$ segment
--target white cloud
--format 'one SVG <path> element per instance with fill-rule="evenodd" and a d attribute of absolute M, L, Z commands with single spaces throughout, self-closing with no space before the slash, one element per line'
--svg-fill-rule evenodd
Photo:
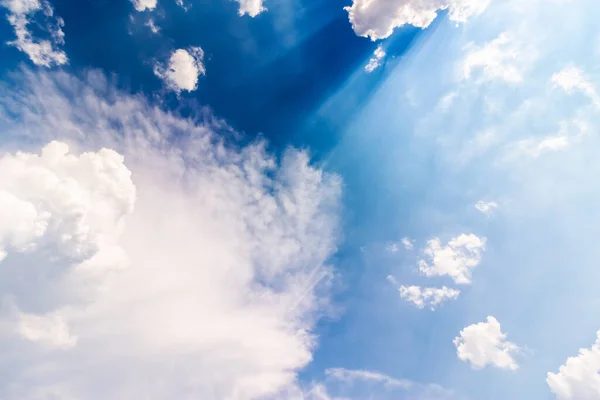
<path fill-rule="evenodd" d="M 403 299 L 412 303 L 417 307 L 421 309 L 428 307 L 433 311 L 439 305 L 449 300 L 457 299 L 460 293 L 460 291 L 443 286 L 442 288 L 436 288 L 428 287 L 422 288 L 418 286 L 400 286 L 399 290 L 400 294 Z"/>
<path fill-rule="evenodd" d="M 478 201 L 475 205 L 475 208 L 480 212 L 486 215 L 492 215 L 497 208 L 498 208 L 498 204 L 497 203 L 492 201 L 488 202 L 481 200 L 482 201 Z"/>
<path fill-rule="evenodd" d="M 141 12 L 147 10 L 151 11 L 155 9 L 157 5 L 157 0 L 131 0 L 136 10 Z"/>
<path fill-rule="evenodd" d="M 381 45 L 379 45 L 374 52 L 373 55 L 366 66 L 365 65 L 365 70 L 368 74 L 369 73 L 373 71 L 380 66 L 382 61 L 386 54 Z"/>
<path fill-rule="evenodd" d="M 600 332 L 599 330 L 595 343 L 589 348 L 581 348 L 577 356 L 568 358 L 565 364 L 560 367 L 558 373 L 547 373 L 547 382 L 551 389 L 558 399 L 563 400 L 594 400 L 600 398 Z"/>
<path fill-rule="evenodd" d="M 51 348 L 67 349 L 76 345 L 77 341 L 77 337 L 72 336 L 65 321 L 61 316 L 56 314 L 44 315 L 37 315 L 20 313 L 17 325 L 17 330 L 25 339 L 42 344 Z"/>
<path fill-rule="evenodd" d="M 370 37 L 372 41 L 389 37 L 395 28 L 409 24 L 421 28 L 427 28 L 437 16 L 437 12 L 448 9 L 450 21 L 465 22 L 471 17 L 482 13 L 489 6 L 490 0 L 353 0 L 353 4 L 344 8 L 349 13 L 349 19 L 356 34 L 363 37 Z"/>
<path fill-rule="evenodd" d="M 263 4 L 263 0 L 235 0 L 240 4 L 238 13 L 241 16 L 248 14 L 251 17 L 255 17 L 262 12 L 267 10 Z"/>
<path fill-rule="evenodd" d="M 454 338 L 454 343 L 457 348 L 457 352 L 458 358 L 466 362 L 469 362 L 474 369 L 481 369 L 488 365 L 492 365 L 502 369 L 516 370 L 519 367 L 513 357 L 515 353 L 519 351 L 519 347 L 512 343 L 506 340 L 507 335 L 501 332 L 501 328 L 499 323 L 494 317 L 488 316 L 486 322 L 477 323 L 464 328 L 460 333 L 460 337 Z"/>
<path fill-rule="evenodd" d="M 8 9 L 8 21 L 13 28 L 16 36 L 15 40 L 7 42 L 8 44 L 16 47 L 27 55 L 34 64 L 41 66 L 50 67 L 54 65 L 61 65 L 67 63 L 68 59 L 64 51 L 59 48 L 64 42 L 64 33 L 62 29 L 64 22 L 60 17 L 54 17 L 54 11 L 50 3 L 45 0 L 3 0 L 0 5 Z M 40 12 L 45 15 L 46 25 L 50 39 L 39 40 L 34 38 L 28 26 Z"/>
<path fill-rule="evenodd" d="M 555 87 L 559 87 L 569 94 L 575 92 L 576 90 L 581 92 L 591 100 L 595 106 L 600 108 L 600 97 L 595 87 L 581 69 L 571 65 L 552 75 L 551 80 Z"/>
<path fill-rule="evenodd" d="M 159 33 L 160 29 L 155 23 L 155 22 L 152 18 L 148 20 L 145 25 L 146 26 L 150 29 L 151 32 L 155 34 Z"/>
<path fill-rule="evenodd" d="M 342 382 L 351 383 L 358 381 L 368 381 L 381 383 L 388 387 L 408 388 L 412 386 L 412 382 L 407 380 L 402 380 L 396 379 L 384 374 L 377 372 L 365 370 L 351 370 L 343 368 L 330 368 L 325 371 L 325 373 L 328 378 L 333 378 Z"/>
<path fill-rule="evenodd" d="M 391 242 L 386 245 L 386 250 L 391 253 L 395 253 L 399 251 L 400 249 L 400 245 L 401 245 L 407 250 L 412 250 L 414 247 L 414 245 L 410 238 L 406 237 L 400 240 L 400 243 Z"/>
<path fill-rule="evenodd" d="M 184 119 L 149 105 L 140 97 L 119 93 L 99 72 L 88 73 L 85 82 L 61 72 L 39 76 L 28 72 L 10 98 L 0 97 L 0 108 L 17 103 L 19 116 L 3 121 L 6 137 L 28 138 L 18 142 L 33 147 L 35 143 L 60 138 L 72 142 L 72 147 L 87 149 L 112 147 L 125 158 L 110 149 L 64 156 L 64 146 L 57 144 L 43 156 L 25 153 L 4 156 L 43 176 L 73 174 L 71 185 L 35 185 L 49 191 L 44 197 L 74 214 L 57 224 L 61 229 L 51 237 L 67 241 L 26 249 L 19 246 L 39 236 L 34 228 L 13 235 L 0 271 L 0 296 L 11 296 L 22 313 L 44 318 L 28 325 L 27 335 L 38 342 L 15 340 L 4 327 L 13 319 L 0 319 L 0 347 L 4 358 L 11 361 L 11 386 L 0 388 L 0 397 L 7 400 L 27 400 L 47 397 L 97 399 L 165 398 L 244 399 L 270 397 L 296 381 L 296 373 L 310 362 L 317 338 L 310 334 L 316 320 L 327 308 L 327 287 L 332 273 L 328 260 L 336 250 L 338 209 L 341 187 L 340 179 L 310 165 L 307 153 L 290 149 L 279 159 L 268 153 L 263 142 L 255 142 L 241 147 L 222 138 L 232 131 L 225 123 L 212 117 Z M 121 230 L 118 239 L 105 251 L 81 254 L 85 261 L 63 262 L 61 247 L 87 249 L 101 241 L 94 224 L 106 228 L 106 239 L 115 239 L 112 230 Z M 99 216 L 130 212 L 130 196 L 119 185 L 129 169 L 136 194 L 135 209 L 121 222 Z M 28 201 L 33 180 L 12 168 L 11 191 Z M 46 352 L 40 342 L 52 343 L 57 351 Z M 70 202 L 58 201 L 68 188 Z M 30 279 L 20 280 L 22 271 L 31 271 Z M 85 221 L 94 229 L 80 231 Z M 26 221 L 37 221 L 29 210 Z M 50 327 L 40 337 L 43 324 Z M 58 272 L 55 263 L 64 267 Z"/>
<path fill-rule="evenodd" d="M 205 75 L 205 68 L 203 62 L 204 53 L 200 47 L 192 47 L 187 50 L 183 49 L 177 49 L 172 53 L 166 66 L 157 63 L 154 68 L 154 74 L 163 80 L 167 88 L 178 93 L 182 91 L 186 91 L 190 92 L 196 90 L 199 75 Z"/>
<path fill-rule="evenodd" d="M 442 246 L 440 240 L 436 238 L 429 240 L 427 248 L 423 251 L 430 261 L 420 260 L 418 265 L 421 273 L 428 277 L 437 276 L 449 276 L 458 284 L 470 284 L 472 271 L 481 261 L 481 253 L 485 250 L 486 238 L 480 238 L 473 234 L 462 234 L 457 237 L 451 239 L 446 246 Z"/>
<path fill-rule="evenodd" d="M 502 33 L 499 37 L 479 48 L 475 48 L 468 53 L 463 63 L 463 70 L 464 78 L 468 79 L 472 77 L 474 71 L 479 71 L 482 79 L 500 79 L 510 83 L 518 83 L 523 81 L 523 75 L 521 69 L 517 63 L 524 58 L 521 52 L 510 37 L 506 33 Z"/>

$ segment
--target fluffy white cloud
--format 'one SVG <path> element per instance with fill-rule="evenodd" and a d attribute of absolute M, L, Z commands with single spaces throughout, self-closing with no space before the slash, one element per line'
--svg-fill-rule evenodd
<path fill-rule="evenodd" d="M 0 108 L 18 104 L 17 113 L 28 118 L 3 121 L 7 137 L 28 138 L 27 145 L 61 136 L 80 148 L 114 147 L 126 161 L 110 150 L 60 156 L 64 151 L 47 152 L 48 170 L 56 174 L 73 171 L 94 194 L 91 198 L 80 191 L 71 204 L 96 204 L 89 213 L 129 212 L 131 203 L 115 179 L 115 169 L 129 171 L 136 191 L 135 207 L 122 224 L 103 217 L 92 221 L 122 231 L 113 246 L 67 268 L 74 272 L 61 277 L 54 273 L 53 259 L 61 256 L 62 245 L 40 246 L 25 253 L 10 246 L 0 269 L 0 295 L 11 295 L 20 312 L 41 318 L 10 326 L 17 319 L 7 316 L 0 320 L 1 371 L 11 370 L 11 385 L 0 388 L 0 397 L 8 400 L 46 398 L 124 399 L 151 398 L 253 399 L 272 396 L 295 382 L 297 371 L 310 362 L 316 339 L 310 332 L 317 318 L 327 310 L 327 287 L 332 273 L 327 261 L 336 249 L 338 208 L 341 188 L 340 179 L 310 165 L 307 153 L 290 149 L 279 158 L 267 153 L 265 143 L 257 142 L 241 147 L 222 138 L 233 132 L 222 121 L 180 118 L 147 104 L 141 97 L 119 93 L 100 73 L 90 73 L 84 82 L 61 72 L 38 76 L 27 72 L 17 91 L 8 98 L 0 97 Z M 59 231 L 71 236 L 66 242 L 70 251 L 96 242 L 95 230 L 80 232 L 75 221 L 86 221 L 76 207 Z M 101 158 L 88 164 L 59 168 L 61 159 Z M 50 272 L 42 276 L 54 290 L 39 293 L 36 277 L 44 268 Z M 11 180 L 23 193 L 29 193 L 26 176 L 18 175 Z M 19 271 L 32 270 L 29 280 L 19 280 Z M 121 196 L 100 205 L 94 200 L 114 195 Z M 14 331 L 29 337 L 28 341 L 16 340 Z M 26 230 L 22 237 L 36 237 L 36 230 Z M 84 179 L 91 171 L 100 171 L 95 179 Z M 112 265 L 114 273 L 105 273 L 106 264 Z M 36 155 L 17 155 L 10 160 Z"/>
<path fill-rule="evenodd" d="M 182 91 L 186 91 L 190 92 L 196 90 L 199 75 L 205 75 L 205 68 L 203 62 L 204 53 L 200 47 L 192 47 L 187 50 L 183 49 L 177 49 L 172 53 L 166 66 L 157 63 L 154 68 L 154 74 L 163 80 L 167 88 L 178 93 Z"/>
<path fill-rule="evenodd" d="M 65 64 L 68 60 L 64 51 L 59 48 L 64 44 L 64 33 L 62 29 L 64 22 L 60 17 L 54 17 L 54 11 L 50 3 L 46 0 L 3 0 L 0 5 L 8 9 L 8 13 L 7 17 L 8 21 L 13 28 L 16 36 L 15 40 L 7 42 L 8 44 L 16 47 L 27 55 L 34 64 L 47 67 Z M 46 20 L 46 26 L 50 39 L 39 40 L 34 38 L 28 26 L 39 12 L 43 14 Z"/>
<path fill-rule="evenodd" d="M 471 17 L 482 13 L 489 6 L 490 0 L 353 0 L 353 4 L 344 8 L 349 13 L 349 19 L 356 34 L 365 37 L 369 37 L 373 40 L 382 39 L 390 36 L 395 28 L 409 24 L 421 28 L 427 28 L 437 16 L 437 12 L 448 9 L 450 20 L 458 22 L 464 22 Z"/>
<path fill-rule="evenodd" d="M 414 248 L 414 244 L 413 243 L 409 238 L 405 237 L 406 238 L 401 239 L 401 242 L 405 248 L 405 249 L 410 250 L 411 250 Z"/>
<path fill-rule="evenodd" d="M 498 208 L 498 204 L 497 203 L 492 201 L 488 202 L 481 200 L 482 201 L 478 201 L 475 205 L 475 208 L 480 212 L 486 215 L 492 215 L 497 208 Z"/>
<path fill-rule="evenodd" d="M 255 17 L 262 12 L 267 10 L 263 4 L 263 0 L 236 0 L 239 4 L 239 10 L 238 12 L 240 16 L 247 15 L 251 17 Z"/>
<path fill-rule="evenodd" d="M 457 299 L 460 293 L 459 290 L 449 288 L 444 286 L 440 288 L 427 287 L 423 288 L 416 286 L 400 286 L 399 291 L 402 299 L 412 303 L 417 307 L 421 309 L 429 307 L 433 312 L 437 306 L 449 300 Z"/>
<path fill-rule="evenodd" d="M 157 5 L 157 0 L 131 0 L 136 10 L 141 12 L 146 10 L 150 10 L 150 11 L 155 9 Z"/>
<path fill-rule="evenodd" d="M 488 365 L 492 365 L 502 369 L 516 370 L 519 367 L 513 357 L 519 350 L 518 346 L 506 340 L 507 335 L 501 331 L 500 323 L 493 316 L 487 316 L 487 322 L 477 323 L 464 328 L 460 333 L 460 337 L 454 338 L 454 343 L 457 348 L 457 357 L 465 362 L 469 362 L 474 369 L 481 369 Z"/>
<path fill-rule="evenodd" d="M 26 153 L 6 154 L 0 158 L 0 222 L 0 261 L 9 251 L 26 252 L 51 246 L 62 256 L 75 260 L 84 260 L 92 256 L 104 247 L 114 245 L 118 236 L 121 218 L 132 211 L 135 197 L 135 189 L 131 183 L 130 172 L 123 164 L 123 157 L 112 150 L 103 149 L 96 153 L 90 152 L 76 156 L 69 153 L 69 148 L 65 143 L 53 142 L 43 148 L 40 155 Z"/>
<path fill-rule="evenodd" d="M 465 59 L 463 65 L 463 72 L 465 79 L 471 78 L 474 71 L 480 71 L 479 76 L 483 79 L 501 79 L 509 83 L 520 83 L 523 79 L 522 71 L 517 62 L 523 59 L 523 55 L 514 42 L 506 33 L 502 33 L 499 37 L 481 47 L 470 50 Z"/>
<path fill-rule="evenodd" d="M 443 246 L 437 237 L 428 241 L 428 246 L 424 251 L 425 255 L 429 258 L 429 262 L 425 260 L 420 260 L 418 264 L 421 273 L 426 276 L 430 277 L 435 276 L 449 276 L 458 284 L 471 284 L 472 269 L 479 265 L 481 258 L 481 253 L 485 250 L 486 238 L 480 238 L 473 234 L 462 234 L 457 237 L 451 239 L 446 246 Z"/>
<path fill-rule="evenodd" d="M 365 72 L 369 73 L 373 71 L 380 66 L 382 61 L 386 54 L 381 45 L 379 45 L 376 49 L 373 54 L 373 56 L 365 67 Z"/>
<path fill-rule="evenodd" d="M 551 389 L 558 399 L 563 400 L 592 400 L 600 398 L 600 332 L 599 330 L 595 343 L 589 348 L 583 348 L 579 350 L 579 354 L 575 357 L 569 357 L 564 365 L 560 367 L 558 373 L 547 373 L 547 382 Z"/>

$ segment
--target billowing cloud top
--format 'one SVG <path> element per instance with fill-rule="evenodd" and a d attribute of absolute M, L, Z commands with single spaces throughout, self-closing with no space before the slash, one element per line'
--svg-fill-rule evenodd
<path fill-rule="evenodd" d="M 439 11 L 448 9 L 451 21 L 464 22 L 469 18 L 483 12 L 489 4 L 491 0 L 353 0 L 353 5 L 344 8 L 348 11 L 349 19 L 356 34 L 374 40 L 387 38 L 391 35 L 394 29 L 408 24 L 421 28 L 426 28 L 434 21 Z"/>
<path fill-rule="evenodd" d="M 327 261 L 336 248 L 340 179 L 309 164 L 308 154 L 290 148 L 279 160 L 268 152 L 261 141 L 242 147 L 223 141 L 216 133 L 230 131 L 220 120 L 199 123 L 155 109 L 142 99 L 116 92 L 100 73 L 91 73 L 85 81 L 61 73 L 39 76 L 27 74 L 15 98 L 0 100 L 19 103 L 18 112 L 27 119 L 6 127 L 6 133 L 22 138 L 31 133 L 30 147 L 43 146 L 41 152 L 7 153 L 0 159 L 0 213 L 15 223 L 0 230 L 2 291 L 6 295 L 0 319 L 1 348 L 6 360 L 11 360 L 11 385 L 0 388 L 1 399 L 67 398 L 90 399 L 173 398 L 254 398 L 273 395 L 295 383 L 296 372 L 310 361 L 316 340 L 310 332 L 327 299 L 326 290 L 331 271 Z M 74 148 L 112 147 L 73 155 L 63 142 L 50 142 L 56 135 L 70 140 Z M 74 93 L 85 93 L 86 103 L 78 102 Z M 30 279 L 20 280 L 25 270 Z"/>

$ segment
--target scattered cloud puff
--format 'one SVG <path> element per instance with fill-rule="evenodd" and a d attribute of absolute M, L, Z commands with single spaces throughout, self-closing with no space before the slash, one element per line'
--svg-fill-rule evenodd
<path fill-rule="evenodd" d="M 130 0 L 133 4 L 135 9 L 140 12 L 148 10 L 150 11 L 155 9 L 157 5 L 157 0 Z"/>
<path fill-rule="evenodd" d="M 513 40 L 506 33 L 502 33 L 499 37 L 479 48 L 472 49 L 467 55 L 463 63 L 463 70 L 464 78 L 468 79 L 472 77 L 474 71 L 478 71 L 482 80 L 499 79 L 509 83 L 519 83 L 523 81 L 523 75 L 518 63 L 523 57 L 522 53 Z"/>
<path fill-rule="evenodd" d="M 384 39 L 390 36 L 395 28 L 410 25 L 421 28 L 427 28 L 434 20 L 440 10 L 448 10 L 450 20 L 463 23 L 471 17 L 482 13 L 487 7 L 491 0 L 353 0 L 352 5 L 344 8 L 348 13 L 350 22 L 357 36 L 368 37 L 372 40 Z"/>
<path fill-rule="evenodd" d="M 460 337 L 454 338 L 454 343 L 457 349 L 457 357 L 463 361 L 469 362 L 474 369 L 481 369 L 488 365 L 492 365 L 502 369 L 516 370 L 519 367 L 513 357 L 519 350 L 518 346 L 506 340 L 507 335 L 501 332 L 500 324 L 493 316 L 487 316 L 487 322 L 477 323 L 464 328 L 460 333 Z"/>
<path fill-rule="evenodd" d="M 475 205 L 475 208 L 480 212 L 484 214 L 489 216 L 492 215 L 499 206 L 497 203 L 492 201 L 488 202 L 481 200 L 482 201 L 478 201 Z"/>
<path fill-rule="evenodd" d="M 204 53 L 200 47 L 192 47 L 186 50 L 184 49 L 177 49 L 172 53 L 166 66 L 159 63 L 155 64 L 154 71 L 155 75 L 162 79 L 168 89 L 178 93 L 182 91 L 186 91 L 190 92 L 196 90 L 199 76 L 205 74 L 205 67 L 203 63 Z"/>
<path fill-rule="evenodd" d="M 401 239 L 400 243 L 391 242 L 386 245 L 386 250 L 391 253 L 395 253 L 399 251 L 400 249 L 400 245 L 401 245 L 407 250 L 412 250 L 414 247 L 414 245 L 410 238 L 406 237 Z"/>
<path fill-rule="evenodd" d="M 437 237 L 428 241 L 428 245 L 424 251 L 425 255 L 429 258 L 429 262 L 425 260 L 420 260 L 418 264 L 420 272 L 424 275 L 429 277 L 436 276 L 449 276 L 458 284 L 471 284 L 472 269 L 479 265 L 481 258 L 481 253 L 485 250 L 486 238 L 481 238 L 473 234 L 462 234 L 457 237 L 451 239 L 446 246 L 443 246 Z"/>
<path fill-rule="evenodd" d="M 579 350 L 579 355 L 575 357 L 569 357 L 564 365 L 560 367 L 558 373 L 547 373 L 547 382 L 553 392 L 559 400 L 594 400 L 600 398 L 600 332 L 599 330 L 595 343 L 589 348 L 584 348 Z"/>
<path fill-rule="evenodd" d="M 156 25 L 154 20 L 151 18 L 146 22 L 145 26 L 147 26 L 153 34 L 157 34 L 160 32 L 160 28 Z"/>
<path fill-rule="evenodd" d="M 238 12 L 240 16 L 247 15 L 251 17 L 255 17 L 262 12 L 267 10 L 263 4 L 263 0 L 235 0 L 240 4 Z"/>
<path fill-rule="evenodd" d="M 386 54 L 382 47 L 381 43 L 376 49 L 373 54 L 373 55 L 366 66 L 365 67 L 365 72 L 370 73 L 380 66 L 382 61 Z"/>
<path fill-rule="evenodd" d="M 400 286 L 399 291 L 402 298 L 414 304 L 417 308 L 422 309 L 428 306 L 433 312 L 437 306 L 449 300 L 457 299 L 460 293 L 460 291 L 443 286 L 442 288 L 434 288 L 428 287 L 422 288 L 418 286 Z"/>
<path fill-rule="evenodd" d="M 35 65 L 47 67 L 65 64 L 68 60 L 64 51 L 59 48 L 64 42 L 64 33 L 62 29 L 64 22 L 61 17 L 54 17 L 54 12 L 53 8 L 49 2 L 45 0 L 5 0 L 0 2 L 0 5 L 8 9 L 8 13 L 7 17 L 8 21 L 13 28 L 16 36 L 15 40 L 7 42 L 10 45 L 14 46 L 26 54 Z M 40 12 L 44 15 L 46 24 L 45 28 L 51 38 L 41 40 L 34 38 L 28 26 Z"/>
<path fill-rule="evenodd" d="M 318 317 L 328 311 L 328 286 L 333 273 L 328 261 L 336 250 L 341 179 L 312 166 L 307 153 L 289 148 L 280 158 L 268 153 L 264 141 L 243 145 L 223 139 L 235 133 L 224 122 L 208 115 L 185 119 L 148 104 L 143 97 L 120 92 L 99 72 L 91 71 L 81 80 L 61 71 L 40 74 L 24 71 L 10 96 L 0 95 L 0 110 L 11 110 L 11 117 L 2 119 L 7 141 L 3 142 L 0 181 L 4 213 L 19 219 L 0 232 L 4 257 L 0 270 L 0 298 L 11 300 L 0 307 L 0 373 L 10 373 L 11 383 L 0 388 L 0 399 L 31 400 L 40 398 L 99 399 L 164 398 L 241 399 L 267 398 L 296 383 L 296 373 L 310 362 L 317 338 L 310 333 Z M 6 146 L 29 149 L 22 152 L 6 151 Z M 86 150 L 71 154 L 71 148 Z"/>
<path fill-rule="evenodd" d="M 401 242 L 405 248 L 405 249 L 410 250 L 412 250 L 414 247 L 414 245 L 410 238 L 406 237 L 402 239 L 401 238 Z"/>

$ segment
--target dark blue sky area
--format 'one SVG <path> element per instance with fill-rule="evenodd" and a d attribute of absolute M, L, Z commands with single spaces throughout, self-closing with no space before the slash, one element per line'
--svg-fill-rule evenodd
<path fill-rule="evenodd" d="M 173 94 L 166 96 L 166 107 L 188 112 L 182 105 L 210 105 L 217 115 L 227 120 L 234 128 L 251 136 L 264 135 L 275 148 L 287 145 L 309 146 L 317 156 L 327 153 L 337 142 L 344 126 L 343 112 L 353 113 L 376 87 L 382 72 L 364 76 L 364 83 L 353 92 L 353 98 L 334 106 L 344 108 L 334 121 L 326 115 L 315 116 L 314 111 L 345 82 L 349 75 L 362 67 L 377 45 L 369 40 L 355 36 L 343 7 L 349 2 L 320 0 L 310 1 L 287 0 L 283 2 L 267 2 L 268 11 L 254 18 L 237 16 L 238 2 L 223 0 L 194 0 L 187 12 L 170 0 L 161 0 L 153 12 L 136 12 L 127 0 L 82 0 L 75 8 L 69 0 L 55 0 L 55 13 L 65 20 L 66 50 L 72 71 L 80 71 L 85 68 L 100 68 L 108 74 L 115 74 L 123 87 L 132 91 L 143 91 L 149 98 L 162 91 L 162 83 L 153 73 L 152 66 L 157 61 L 164 61 L 174 49 L 200 45 L 205 52 L 206 76 L 200 78 L 198 90 L 182 94 L 180 100 Z M 16 68 L 20 60 L 28 64 L 27 56 L 4 44 L 0 49 L 0 63 L 3 71 Z M 419 31 L 415 29 L 406 29 L 398 33 L 388 53 L 398 55 L 406 50 Z M 0 25 L 0 37 L 12 37 L 11 27 L 4 20 Z M 151 17 L 162 31 L 155 36 L 145 24 Z"/>

